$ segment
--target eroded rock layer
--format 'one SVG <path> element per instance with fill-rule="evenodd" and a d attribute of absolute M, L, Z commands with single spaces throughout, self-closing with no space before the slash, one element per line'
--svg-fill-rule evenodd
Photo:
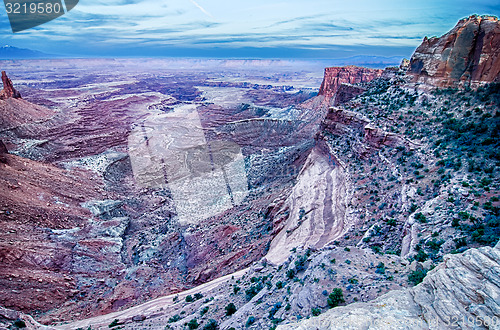
<path fill-rule="evenodd" d="M 372 80 L 381 76 L 383 71 L 379 69 L 371 69 L 362 67 L 350 66 L 344 67 L 334 67 L 326 68 L 323 82 L 322 83 L 318 95 L 324 95 L 328 97 L 333 97 L 336 93 L 340 86 L 344 83 L 352 84 L 372 81 Z"/>

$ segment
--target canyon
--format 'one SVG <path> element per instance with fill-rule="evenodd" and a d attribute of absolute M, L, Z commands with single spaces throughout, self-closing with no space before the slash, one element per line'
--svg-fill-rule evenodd
<path fill-rule="evenodd" d="M 0 99 L 2 154 L 0 183 L 4 188 L 0 194 L 0 325 L 6 328 L 19 321 L 29 328 L 70 329 L 139 328 L 184 329 L 188 327 L 311 329 L 345 328 L 349 326 L 439 328 L 455 321 L 460 328 L 472 328 L 468 318 L 484 323 L 499 318 L 498 293 L 500 289 L 498 241 L 500 237 L 499 160 L 498 18 L 476 15 L 459 21 L 456 27 L 443 36 L 424 40 L 407 64 L 385 69 L 346 67 L 321 69 L 287 62 L 208 61 L 72 60 L 53 61 L 49 70 L 45 61 L 15 61 L 2 63 L 9 73 L 15 73 L 22 99 L 5 73 L 3 99 Z"/>

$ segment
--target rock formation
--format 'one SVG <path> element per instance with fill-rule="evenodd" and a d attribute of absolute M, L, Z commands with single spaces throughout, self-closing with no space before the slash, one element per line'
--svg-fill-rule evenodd
<path fill-rule="evenodd" d="M 3 89 L 0 93 L 0 99 L 15 98 L 21 98 L 21 94 L 14 88 L 12 82 L 8 77 L 5 71 L 2 71 L 2 75 Z"/>
<path fill-rule="evenodd" d="M 446 255 L 443 262 L 430 272 L 424 279 L 422 283 L 410 289 L 392 291 L 371 302 L 363 303 L 357 303 L 346 306 L 334 308 L 323 314 L 298 323 L 279 326 L 278 329 L 344 329 L 348 328 L 399 329 L 403 328 L 420 329 L 443 329 L 453 324 L 458 328 L 464 329 L 483 328 L 498 328 L 498 320 L 500 316 L 499 294 L 500 290 L 500 242 L 495 248 L 487 247 L 468 250 L 462 254 L 456 255 Z"/>
<path fill-rule="evenodd" d="M 440 87 L 447 87 L 461 84 L 465 84 L 474 86 L 486 82 L 500 82 L 500 57 L 498 51 L 500 44 L 500 23 L 496 17 L 474 15 L 459 21 L 451 31 L 440 37 L 424 38 L 423 42 L 416 50 L 411 59 L 409 71 L 414 77 L 414 81 L 423 82 Z"/>
<path fill-rule="evenodd" d="M 322 83 L 318 95 L 323 95 L 327 97 L 333 97 L 337 92 L 342 83 L 346 83 L 351 84 L 367 82 L 379 77 L 382 75 L 383 70 L 378 69 L 374 69 L 352 66 L 347 66 L 343 67 L 334 67 L 326 68 L 323 82 Z"/>
<path fill-rule="evenodd" d="M 15 89 L 11 80 L 7 75 L 5 71 L 2 71 L 3 90 L 0 91 L 0 130 L 11 129 L 29 123 L 48 118 L 54 115 L 54 111 L 43 106 L 37 105 L 22 99 L 21 94 Z"/>
<path fill-rule="evenodd" d="M 6 163 L 7 161 L 5 154 L 8 154 L 8 150 L 6 146 L 5 145 L 1 139 L 0 142 L 0 162 L 2 163 Z"/>

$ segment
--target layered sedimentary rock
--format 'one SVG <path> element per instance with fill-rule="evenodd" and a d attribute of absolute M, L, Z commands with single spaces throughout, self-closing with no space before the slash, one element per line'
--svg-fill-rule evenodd
<path fill-rule="evenodd" d="M 500 57 L 498 51 L 500 44 L 500 23 L 496 17 L 488 16 L 478 16 L 474 15 L 460 20 L 452 30 L 440 37 L 424 38 L 423 42 L 416 50 L 411 59 L 409 71 L 414 77 L 414 81 L 423 82 L 440 87 L 447 87 L 462 84 L 469 84 L 473 86 L 483 83 L 500 81 Z"/>
<path fill-rule="evenodd" d="M 278 329 L 364 329 L 372 328 L 397 329 L 441 329 L 453 326 L 461 329 L 490 328 L 498 329 L 498 320 L 500 316 L 500 242 L 495 248 L 487 247 L 468 250 L 462 254 L 445 256 L 444 261 L 428 274 L 422 283 L 410 289 L 393 291 L 373 301 L 366 303 L 358 303 L 332 309 L 322 315 L 294 324 L 280 326 Z"/>
<path fill-rule="evenodd" d="M 14 88 L 12 82 L 8 77 L 5 71 L 2 71 L 2 75 L 3 89 L 0 93 L 0 99 L 15 98 L 21 98 L 21 94 Z"/>
<path fill-rule="evenodd" d="M 323 95 L 327 97 L 334 97 L 342 83 L 346 83 L 351 84 L 368 82 L 382 75 L 383 70 L 378 69 L 374 69 L 352 66 L 346 66 L 344 67 L 334 67 L 326 68 L 323 82 L 322 83 L 318 95 Z"/>

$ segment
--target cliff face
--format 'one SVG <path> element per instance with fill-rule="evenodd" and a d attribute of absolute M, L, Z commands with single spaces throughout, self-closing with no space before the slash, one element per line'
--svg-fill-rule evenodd
<path fill-rule="evenodd" d="M 5 71 L 2 71 L 2 75 L 3 89 L 0 93 L 0 99 L 15 98 L 21 98 L 21 94 L 14 88 L 11 80 L 7 76 Z"/>
<path fill-rule="evenodd" d="M 414 81 L 422 82 L 441 87 L 447 87 L 465 83 L 474 86 L 482 83 L 500 81 L 500 57 L 498 51 L 500 44 L 500 23 L 496 17 L 486 16 L 472 16 L 460 20 L 452 30 L 441 37 L 425 38 L 422 43 L 416 50 L 411 59 L 409 71 L 414 77 Z"/>
<path fill-rule="evenodd" d="M 340 86 L 344 83 L 351 84 L 367 82 L 379 77 L 382 75 L 383 70 L 378 69 L 374 69 L 352 66 L 347 66 L 345 67 L 331 67 L 325 69 L 325 75 L 319 91 L 318 95 L 323 95 L 329 97 L 335 96 Z"/>

